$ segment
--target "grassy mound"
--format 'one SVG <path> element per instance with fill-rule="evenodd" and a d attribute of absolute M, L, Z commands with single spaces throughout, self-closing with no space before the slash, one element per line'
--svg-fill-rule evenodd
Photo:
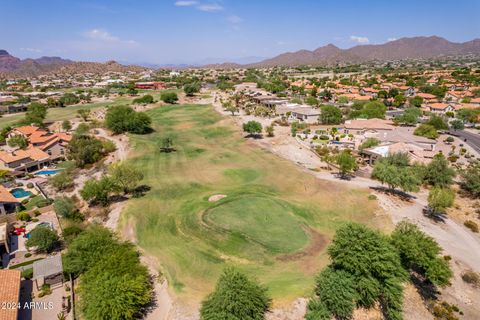
<path fill-rule="evenodd" d="M 204 216 L 205 221 L 209 222 L 213 229 L 223 232 L 245 243 L 249 243 L 251 247 L 259 246 L 270 254 L 285 254 L 300 250 L 308 243 L 308 237 L 298 219 L 294 216 L 293 207 L 276 199 L 249 195 L 230 199 L 226 199 L 206 212 Z M 231 243 L 228 240 L 222 249 L 230 254 L 243 256 L 247 253 L 238 251 L 239 246 L 237 242 Z"/>

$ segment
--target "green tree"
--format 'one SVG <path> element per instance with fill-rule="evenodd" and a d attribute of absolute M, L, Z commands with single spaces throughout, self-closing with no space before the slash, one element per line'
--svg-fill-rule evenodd
<path fill-rule="evenodd" d="M 9 146 L 14 148 L 17 147 L 21 149 L 26 149 L 28 146 L 28 141 L 24 136 L 20 135 L 14 135 L 14 136 L 8 139 L 8 144 Z"/>
<path fill-rule="evenodd" d="M 200 91 L 201 87 L 200 83 L 196 82 L 192 82 L 194 83 L 185 84 L 183 89 L 184 89 L 185 94 L 188 96 L 192 96 Z"/>
<path fill-rule="evenodd" d="M 130 163 L 125 162 L 113 163 L 109 168 L 108 171 L 114 184 L 118 185 L 119 189 L 121 189 L 124 193 L 128 193 L 134 190 L 138 187 L 139 182 L 144 178 L 142 171 L 138 169 Z"/>
<path fill-rule="evenodd" d="M 318 106 L 319 102 L 316 98 L 312 96 L 309 96 L 305 98 L 305 103 L 308 105 L 316 107 Z"/>
<path fill-rule="evenodd" d="M 440 256 L 442 250 L 435 240 L 419 230 L 417 226 L 405 221 L 401 221 L 396 227 L 391 237 L 393 245 L 397 248 L 403 265 L 408 270 L 420 270 L 424 275 L 430 281 L 435 285 L 443 287 L 448 285 L 453 274 L 449 266 L 447 261 Z"/>
<path fill-rule="evenodd" d="M 457 130 L 463 130 L 465 126 L 464 125 L 463 121 L 459 120 L 460 119 L 455 119 L 450 122 L 451 127 L 456 131 Z"/>
<path fill-rule="evenodd" d="M 68 146 L 68 158 L 74 160 L 77 167 L 82 168 L 89 164 L 95 163 L 101 159 L 104 155 L 103 146 L 101 141 L 93 137 L 86 135 L 74 135 L 70 142 Z"/>
<path fill-rule="evenodd" d="M 80 101 L 79 97 L 73 93 L 68 93 L 67 91 L 59 100 L 59 102 L 63 105 L 71 105 L 78 104 Z"/>
<path fill-rule="evenodd" d="M 446 121 L 442 116 L 437 116 L 439 115 L 432 114 L 427 124 L 432 126 L 437 130 L 448 130 L 448 125 Z"/>
<path fill-rule="evenodd" d="M 415 167 L 410 166 L 408 155 L 403 153 L 399 153 L 395 154 L 391 154 L 378 160 L 373 168 L 372 177 L 378 180 L 383 184 L 387 184 L 390 189 L 394 190 L 398 187 L 405 192 L 417 191 L 421 182 L 421 178 L 415 168 Z"/>
<path fill-rule="evenodd" d="M 421 136 L 431 139 L 435 139 L 438 138 L 439 135 L 435 127 L 431 125 L 427 124 L 421 124 L 421 125 L 417 127 L 414 131 L 414 135 Z"/>
<path fill-rule="evenodd" d="M 338 107 L 330 105 L 323 105 L 325 106 L 321 106 L 321 109 L 320 120 L 322 124 L 340 124 L 342 121 L 342 115 L 341 111 Z"/>
<path fill-rule="evenodd" d="M 362 143 L 359 147 L 359 150 L 362 151 L 366 149 L 374 147 L 379 145 L 381 141 L 376 138 L 370 137 L 372 138 L 368 138 L 364 141 Z"/>
<path fill-rule="evenodd" d="M 350 150 L 343 150 L 343 151 L 336 155 L 336 162 L 339 167 L 339 170 L 342 177 L 346 177 L 349 174 L 353 172 L 357 168 L 356 159 L 351 153 Z"/>
<path fill-rule="evenodd" d="M 382 103 L 378 101 L 370 101 L 364 105 L 362 110 L 361 111 L 361 117 L 369 119 L 376 118 L 382 119 L 386 116 L 385 115 L 387 109 L 386 106 Z"/>
<path fill-rule="evenodd" d="M 140 264 L 139 255 L 131 243 L 119 241 L 108 229 L 93 224 L 84 231 L 79 233 L 71 242 L 68 249 L 63 258 L 64 271 L 76 277 L 80 276 L 80 309 L 85 319 L 102 319 L 131 320 L 136 319 L 142 310 L 151 298 L 151 287 L 148 273 L 145 267 Z"/>
<path fill-rule="evenodd" d="M 232 116 L 234 116 L 236 111 L 237 113 L 239 110 L 239 108 L 230 100 L 228 100 L 224 102 L 223 101 L 222 105 L 225 111 L 231 112 Z"/>
<path fill-rule="evenodd" d="M 332 315 L 340 319 L 349 319 L 353 313 L 357 299 L 357 293 L 355 288 L 354 277 L 349 273 L 343 270 L 336 270 L 330 267 L 326 267 L 316 278 L 315 292 L 317 299 L 313 300 L 315 305 L 314 312 L 318 312 L 318 309 L 322 310 L 322 314 L 324 313 L 323 308 L 328 309 L 328 315 L 330 316 L 325 319 L 330 319 Z M 306 319 L 312 317 L 312 311 L 309 310 L 307 314 Z"/>
<path fill-rule="evenodd" d="M 348 223 L 338 229 L 334 238 L 327 251 L 330 257 L 331 263 L 329 267 L 320 273 L 317 279 L 315 291 L 316 295 L 312 307 L 318 307 L 322 315 L 324 314 L 323 306 L 329 311 L 330 315 L 340 319 L 347 319 L 351 317 L 353 310 L 357 305 L 370 309 L 376 302 L 380 303 L 388 319 L 401 319 L 402 305 L 402 284 L 407 278 L 407 274 L 401 263 L 399 255 L 387 237 L 362 225 L 354 223 Z"/>
<path fill-rule="evenodd" d="M 266 127 L 265 130 L 267 132 L 267 136 L 270 137 L 274 137 L 274 128 L 273 124 L 271 125 Z"/>
<path fill-rule="evenodd" d="M 64 170 L 53 176 L 51 176 L 48 180 L 49 184 L 50 184 L 58 191 L 63 191 L 68 189 L 74 186 L 74 182 L 73 178 L 70 173 L 66 170 Z"/>
<path fill-rule="evenodd" d="M 428 205 L 431 210 L 432 214 L 444 214 L 447 208 L 452 207 L 454 202 L 455 196 L 455 192 L 449 188 L 434 187 L 430 190 L 428 198 Z"/>
<path fill-rule="evenodd" d="M 151 300 L 151 289 L 150 278 L 146 267 L 140 264 L 138 254 L 131 246 L 125 246 L 119 245 L 115 252 L 105 255 L 81 276 L 80 307 L 81 311 L 86 319 L 97 319 L 130 320 L 137 319 L 140 313 L 143 309 Z"/>
<path fill-rule="evenodd" d="M 133 102 L 133 103 L 138 104 L 152 104 L 154 101 L 154 99 L 152 95 L 147 94 L 139 98 L 134 99 Z"/>
<path fill-rule="evenodd" d="M 173 104 L 177 102 L 178 101 L 178 97 L 176 93 L 174 92 L 163 92 L 161 95 L 160 99 L 164 102 L 169 104 Z"/>
<path fill-rule="evenodd" d="M 23 122 L 28 125 L 32 125 L 31 124 L 39 126 L 43 126 L 43 122 L 46 117 L 47 113 L 47 109 L 45 105 L 42 104 L 37 102 L 33 102 L 28 106 L 24 121 Z"/>
<path fill-rule="evenodd" d="M 28 239 L 25 244 L 28 248 L 35 247 L 37 252 L 46 252 L 48 253 L 55 249 L 58 244 L 59 239 L 57 233 L 49 227 L 43 225 L 39 225 L 32 230 Z"/>
<path fill-rule="evenodd" d="M 118 188 L 110 177 L 104 176 L 98 180 L 88 180 L 80 191 L 80 194 L 84 200 L 88 202 L 93 205 L 98 204 L 104 206 L 108 205 L 109 201 L 109 197 L 111 193 L 118 190 Z"/>
<path fill-rule="evenodd" d="M 460 185 L 471 197 L 476 198 L 480 198 L 480 161 L 476 160 L 468 166 L 469 167 L 461 172 L 461 180 Z"/>
<path fill-rule="evenodd" d="M 200 314 L 202 320 L 221 320 L 225 319 L 234 320 L 261 320 L 265 319 L 265 315 L 268 311 L 271 304 L 271 300 L 268 296 L 266 288 L 259 285 L 237 270 L 232 268 L 227 268 L 220 277 L 214 290 L 202 303 Z"/>
<path fill-rule="evenodd" d="M 84 121 L 88 121 L 89 116 L 91 112 L 91 110 L 89 109 L 80 109 L 76 111 L 78 112 L 77 113 L 83 120 Z"/>
<path fill-rule="evenodd" d="M 454 169 L 450 167 L 447 160 L 443 154 L 439 153 L 433 159 L 430 163 L 426 166 L 424 174 L 424 182 L 425 182 L 435 187 L 447 187 L 451 185 L 456 174 Z"/>
<path fill-rule="evenodd" d="M 410 99 L 410 105 L 414 106 L 415 107 L 420 108 L 423 103 L 423 98 L 419 96 L 414 96 L 414 97 Z"/>
<path fill-rule="evenodd" d="M 394 97 L 394 106 L 399 107 L 405 104 L 407 100 L 403 93 L 400 93 Z"/>
<path fill-rule="evenodd" d="M 62 129 L 65 131 L 70 131 L 72 128 L 71 122 L 68 120 L 64 120 L 62 123 Z"/>
<path fill-rule="evenodd" d="M 395 121 L 401 124 L 408 125 L 414 125 L 418 123 L 418 119 L 421 115 L 421 110 L 415 107 L 406 108 L 402 115 L 399 116 L 395 118 Z"/>
<path fill-rule="evenodd" d="M 253 121 L 248 121 L 248 122 L 243 124 L 243 131 L 248 133 L 250 137 L 251 136 L 256 136 L 262 133 L 262 126 L 259 122 L 255 121 L 251 120 Z"/>
<path fill-rule="evenodd" d="M 141 112 L 137 112 L 130 107 L 125 105 L 122 105 L 109 108 L 106 114 L 105 119 L 105 124 L 107 128 L 111 130 L 114 134 L 118 134 L 126 132 L 139 134 L 143 134 L 149 131 L 151 123 L 151 118 L 145 113 Z"/>
<path fill-rule="evenodd" d="M 104 256 L 108 255 L 113 252 L 119 247 L 115 237 L 109 230 L 98 225 L 90 225 L 85 231 L 81 232 L 69 246 L 63 260 L 65 272 L 78 276 L 89 269 Z"/>
<path fill-rule="evenodd" d="M 75 220 L 79 218 L 79 213 L 74 202 L 71 198 L 65 197 L 59 197 L 54 200 L 54 209 L 56 214 L 61 217 L 67 219 L 71 219 Z"/>

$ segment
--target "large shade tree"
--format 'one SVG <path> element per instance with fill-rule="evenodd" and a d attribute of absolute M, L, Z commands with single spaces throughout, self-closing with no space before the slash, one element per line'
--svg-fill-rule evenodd
<path fill-rule="evenodd" d="M 222 320 L 226 319 L 233 320 L 261 320 L 265 319 L 265 315 L 271 304 L 271 300 L 268 296 L 266 289 L 249 278 L 236 269 L 231 268 L 227 268 L 220 277 L 214 291 L 202 302 L 201 315 L 201 320 Z"/>

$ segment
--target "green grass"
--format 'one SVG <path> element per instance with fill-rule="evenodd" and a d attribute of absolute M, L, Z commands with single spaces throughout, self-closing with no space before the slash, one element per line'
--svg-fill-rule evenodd
<path fill-rule="evenodd" d="M 244 137 L 232 122 L 216 113 L 211 106 L 193 105 L 161 106 L 148 111 L 153 121 L 154 132 L 147 135 L 129 135 L 133 150 L 130 161 L 146 175 L 143 182 L 152 188 L 144 197 L 130 200 L 121 218 L 121 229 L 127 232 L 129 228 L 134 228 L 136 240 L 141 247 L 159 259 L 164 273 L 179 296 L 197 301 L 210 292 L 223 268 L 228 265 L 234 265 L 266 284 L 275 299 L 288 300 L 311 294 L 315 275 L 328 261 L 325 252 L 325 246 L 337 228 L 346 221 L 354 220 L 377 226 L 389 223 L 375 216 L 376 203 L 368 200 L 368 191 L 347 189 L 334 183 L 324 182 L 300 170 L 294 165 L 263 150 Z M 175 153 L 160 153 L 159 141 L 167 135 L 173 138 Z M 226 198 L 216 202 L 208 202 L 209 196 L 225 193 Z M 312 240 L 313 233 L 320 234 L 320 239 Z"/>
<path fill-rule="evenodd" d="M 234 239 L 232 249 L 222 243 L 221 246 L 223 250 L 235 255 L 247 258 L 251 255 L 251 249 L 257 246 L 261 249 L 266 251 L 270 254 L 290 253 L 302 249 L 307 243 L 309 238 L 305 231 L 303 230 L 301 220 L 295 217 L 295 211 L 293 207 L 276 199 L 269 197 L 263 197 L 248 195 L 245 195 L 231 199 L 228 198 L 222 203 L 208 211 L 205 218 L 216 232 L 225 232 L 229 237 Z M 241 247 L 247 249 L 247 251 L 237 250 L 240 241 Z"/>

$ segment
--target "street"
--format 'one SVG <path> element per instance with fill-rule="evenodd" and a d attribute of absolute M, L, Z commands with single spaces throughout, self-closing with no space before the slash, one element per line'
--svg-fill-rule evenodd
<path fill-rule="evenodd" d="M 450 131 L 450 135 L 456 136 L 464 140 L 466 139 L 465 143 L 472 147 L 476 152 L 480 153 L 480 134 L 476 134 L 468 131 L 462 130 L 459 130 L 455 131 Z"/>

